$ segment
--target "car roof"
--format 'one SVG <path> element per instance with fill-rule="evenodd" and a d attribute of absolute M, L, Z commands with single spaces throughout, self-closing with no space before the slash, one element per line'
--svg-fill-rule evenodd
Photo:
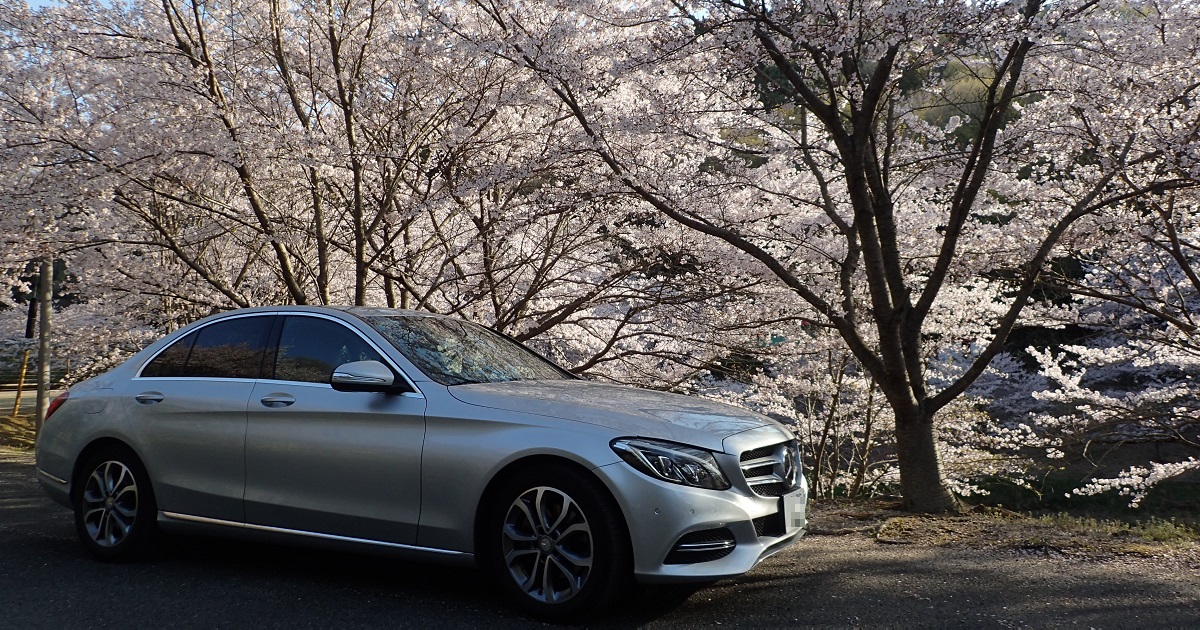
<path fill-rule="evenodd" d="M 448 316 L 425 311 L 380 307 L 337 305 L 280 305 L 278 306 L 262 306 L 236 309 L 214 314 L 222 316 L 234 314 L 262 312 L 274 312 L 321 313 L 338 312 L 345 313 L 359 317 L 376 317 L 399 316 L 449 318 Z"/>

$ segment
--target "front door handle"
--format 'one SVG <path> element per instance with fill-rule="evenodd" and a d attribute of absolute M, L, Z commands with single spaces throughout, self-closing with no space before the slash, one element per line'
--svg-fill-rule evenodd
<path fill-rule="evenodd" d="M 276 408 L 289 406 L 295 402 L 295 398 L 289 394 L 279 393 L 274 393 L 263 397 L 260 401 L 262 405 L 272 408 Z"/>
<path fill-rule="evenodd" d="M 145 392 L 135 396 L 135 401 L 144 405 L 156 404 L 164 400 L 164 395 L 158 392 Z"/>

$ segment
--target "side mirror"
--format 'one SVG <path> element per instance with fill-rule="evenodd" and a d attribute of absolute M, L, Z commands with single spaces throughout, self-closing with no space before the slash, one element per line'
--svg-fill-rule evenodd
<path fill-rule="evenodd" d="M 395 375 L 390 368 L 378 361 L 370 360 L 352 362 L 340 365 L 333 371 L 330 382 L 334 390 L 348 392 L 381 392 L 386 393 L 394 391 Z"/>

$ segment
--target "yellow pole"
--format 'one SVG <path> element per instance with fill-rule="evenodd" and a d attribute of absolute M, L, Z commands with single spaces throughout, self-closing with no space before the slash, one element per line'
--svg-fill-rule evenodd
<path fill-rule="evenodd" d="M 19 415 L 21 398 L 24 385 L 30 351 L 28 348 L 23 353 L 22 359 L 12 413 L 12 417 L 15 418 Z"/>

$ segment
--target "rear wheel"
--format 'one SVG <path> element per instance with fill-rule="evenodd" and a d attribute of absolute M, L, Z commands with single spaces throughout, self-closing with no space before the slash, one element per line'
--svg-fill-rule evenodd
<path fill-rule="evenodd" d="M 90 455 L 81 466 L 74 498 L 76 529 L 83 546 L 101 560 L 118 562 L 136 559 L 149 550 L 156 533 L 156 505 L 147 474 L 138 459 L 125 448 L 105 448 Z"/>
<path fill-rule="evenodd" d="M 560 618 L 597 610 L 613 599 L 631 579 L 631 558 L 625 525 L 619 509 L 596 479 L 566 467 L 555 466 L 521 472 L 504 483 L 495 498 L 486 536 L 493 542 L 487 551 L 490 569 L 504 590 L 523 608 L 541 617 Z"/>

